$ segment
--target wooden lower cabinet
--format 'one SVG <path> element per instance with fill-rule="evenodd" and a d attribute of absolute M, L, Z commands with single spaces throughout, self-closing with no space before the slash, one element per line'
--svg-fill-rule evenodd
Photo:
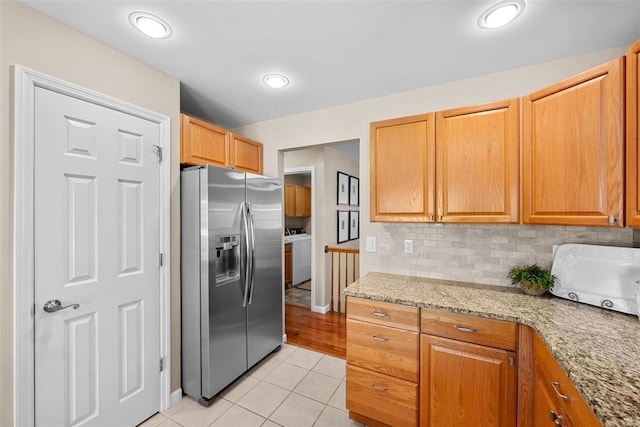
<path fill-rule="evenodd" d="M 285 246 L 285 286 L 292 285 L 292 244 L 288 242 Z"/>
<path fill-rule="evenodd" d="M 346 305 L 347 325 L 347 343 L 346 404 L 350 418 L 371 427 L 380 426 L 390 426 L 415 427 L 418 423 L 419 336 L 419 308 L 377 301 L 348 297 Z"/>
<path fill-rule="evenodd" d="M 420 388 L 420 427 L 438 427 L 442 426 L 457 427 L 477 426 L 490 427 L 507 427 L 516 425 L 516 394 L 517 370 L 515 365 L 516 357 L 515 352 L 422 334 L 420 347 L 421 361 Z"/>
<path fill-rule="evenodd" d="M 533 402 L 534 400 L 533 427 L 598 427 L 602 426 L 562 369 L 558 364 L 538 335 L 534 333 L 533 340 L 534 362 L 535 366 L 534 375 Z"/>
<path fill-rule="evenodd" d="M 418 387 L 416 383 L 399 379 L 391 376 L 378 373 L 370 370 L 348 365 L 346 369 L 346 405 L 350 412 L 362 415 L 360 419 L 364 420 L 368 419 L 378 421 L 378 423 L 401 427 L 411 427 L 417 425 L 418 415 Z M 369 421 L 364 423 L 368 425 L 374 424 Z M 358 419 L 357 415 L 351 418 Z"/>
<path fill-rule="evenodd" d="M 516 323 L 449 312 L 401 305 L 347 296 L 346 404 L 350 418 L 371 427 L 392 426 L 455 427 L 600 427 L 599 421 L 533 329 Z"/>

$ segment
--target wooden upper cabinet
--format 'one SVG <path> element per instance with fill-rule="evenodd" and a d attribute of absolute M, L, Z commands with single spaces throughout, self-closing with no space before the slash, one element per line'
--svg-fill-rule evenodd
<path fill-rule="evenodd" d="M 436 112 L 436 189 L 438 222 L 471 223 L 519 223 L 519 146 L 520 138 L 519 99 L 515 98 L 502 101 L 481 105 Z"/>
<path fill-rule="evenodd" d="M 627 119 L 626 123 L 627 135 L 627 148 L 626 155 L 627 177 L 626 181 L 627 189 L 627 225 L 636 227 L 640 225 L 640 176 L 639 172 L 640 158 L 640 151 L 638 147 L 640 139 L 640 52 L 640 39 L 629 50 L 626 58 L 627 70 L 626 103 Z"/>
<path fill-rule="evenodd" d="M 263 174 L 263 144 L 230 132 L 212 124 L 185 114 L 181 114 L 181 140 L 180 163 L 187 165 L 199 165 L 204 163 L 222 167 L 229 167 L 239 170 L 259 174 Z"/>
<path fill-rule="evenodd" d="M 523 222 L 531 224 L 559 224 L 572 225 L 623 226 L 624 97 L 624 58 L 619 58 L 527 96 L 523 99 Z"/>
<path fill-rule="evenodd" d="M 303 186 L 291 184 L 285 184 L 285 217 L 307 217 L 311 216 L 311 188 Z"/>
<path fill-rule="evenodd" d="M 263 171 L 263 144 L 241 136 L 234 133 L 230 133 L 230 148 L 229 165 L 235 169 L 262 175 Z"/>
<path fill-rule="evenodd" d="M 295 185 L 291 184 L 285 184 L 285 217 L 296 217 L 296 208 Z"/>
<path fill-rule="evenodd" d="M 181 114 L 181 148 L 180 163 L 190 165 L 197 165 L 205 163 L 225 167 L 229 165 L 229 132 L 222 128 L 216 126 L 204 121 L 189 116 L 185 114 Z"/>
<path fill-rule="evenodd" d="M 296 186 L 296 216 L 301 217 L 307 217 L 311 216 L 311 188 L 303 186 Z"/>
<path fill-rule="evenodd" d="M 370 166 L 371 188 L 370 200 L 371 206 L 370 218 L 372 222 L 378 221 L 399 222 L 431 222 L 435 221 L 434 206 L 435 157 L 435 117 L 433 113 L 370 123 Z"/>

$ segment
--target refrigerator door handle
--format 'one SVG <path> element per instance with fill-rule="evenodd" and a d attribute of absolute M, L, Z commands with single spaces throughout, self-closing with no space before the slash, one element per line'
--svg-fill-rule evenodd
<path fill-rule="evenodd" d="M 247 209 L 249 218 L 248 222 L 250 227 L 251 235 L 251 241 L 250 260 L 251 258 L 250 266 L 251 264 L 250 273 L 250 279 L 249 281 L 251 285 L 249 291 L 249 298 L 248 303 L 251 304 L 252 300 L 254 284 L 255 280 L 255 230 L 254 217 L 253 212 L 251 207 L 251 203 L 247 202 Z"/>
<path fill-rule="evenodd" d="M 250 260 L 250 244 L 251 244 L 249 232 L 248 220 L 247 215 L 247 210 L 244 201 L 241 205 L 242 215 L 242 222 L 244 230 L 245 240 L 245 251 L 246 259 L 244 271 L 244 282 L 243 303 L 243 307 L 246 307 L 248 302 L 249 293 L 250 273 L 249 275 L 250 266 L 249 268 Z"/>

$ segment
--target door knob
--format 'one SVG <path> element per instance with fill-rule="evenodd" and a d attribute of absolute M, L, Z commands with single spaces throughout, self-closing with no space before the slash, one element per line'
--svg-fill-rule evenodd
<path fill-rule="evenodd" d="M 66 306 L 62 306 L 62 304 L 60 300 L 54 299 L 56 300 L 50 300 L 45 303 L 43 307 L 43 310 L 48 313 L 52 313 L 72 307 L 73 309 L 77 309 L 79 308 L 79 304 L 75 303 L 76 304 L 71 304 Z"/>

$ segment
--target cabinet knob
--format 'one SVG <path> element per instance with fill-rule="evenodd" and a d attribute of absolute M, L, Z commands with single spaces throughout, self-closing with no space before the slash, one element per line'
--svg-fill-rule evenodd
<path fill-rule="evenodd" d="M 557 414 L 552 410 L 550 412 L 550 420 L 554 422 L 554 425 L 559 426 L 563 425 L 562 424 L 563 417 L 562 416 Z"/>
<path fill-rule="evenodd" d="M 611 224 L 614 224 L 617 220 L 617 219 L 614 215 L 610 215 L 608 218 L 608 222 Z"/>

